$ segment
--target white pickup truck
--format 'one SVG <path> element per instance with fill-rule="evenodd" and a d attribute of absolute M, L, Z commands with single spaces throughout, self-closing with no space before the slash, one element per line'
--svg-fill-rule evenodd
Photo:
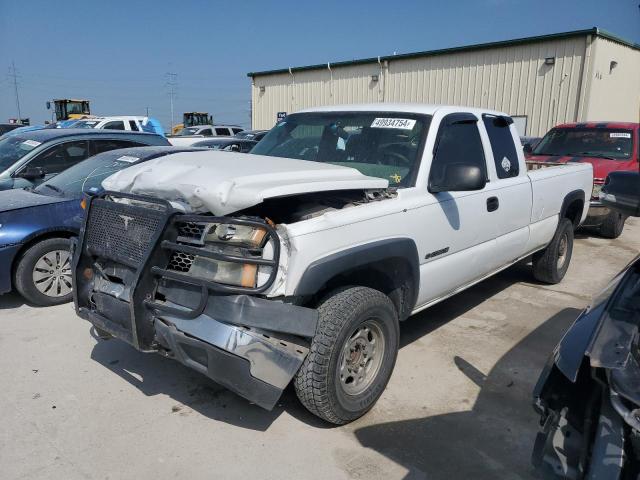
<path fill-rule="evenodd" d="M 177 153 L 124 170 L 105 180 L 106 194 L 92 198 L 74 257 L 74 297 L 77 314 L 91 322 L 102 338 L 117 337 L 144 351 L 157 352 L 184 363 L 264 408 L 272 408 L 291 380 L 302 403 L 314 414 L 334 424 L 349 423 L 373 407 L 392 374 L 398 350 L 400 321 L 531 255 L 536 279 L 554 284 L 563 278 L 571 260 L 574 229 L 584 220 L 593 182 L 590 164 L 569 164 L 528 171 L 512 119 L 503 113 L 466 107 L 376 104 L 321 108 L 292 114 L 276 126 L 248 155 L 216 151 Z"/>

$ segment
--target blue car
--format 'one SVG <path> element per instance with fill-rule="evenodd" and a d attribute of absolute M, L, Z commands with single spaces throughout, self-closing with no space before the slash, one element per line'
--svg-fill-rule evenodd
<path fill-rule="evenodd" d="M 7 135 L 0 138 L 0 190 L 34 187 L 48 180 L 57 174 L 96 154 L 110 150 L 146 145 L 170 145 L 166 138 L 155 134 L 109 130 L 41 128 L 43 129 Z"/>
<path fill-rule="evenodd" d="M 69 302 L 72 298 L 70 255 L 69 251 L 72 238 L 78 235 L 84 217 L 83 200 L 86 194 L 100 193 L 102 180 L 114 173 L 135 164 L 170 154 L 198 149 L 167 146 L 152 146 L 113 150 L 96 155 L 68 169 L 35 188 L 0 191 L 0 294 L 6 293 L 15 288 L 26 300 L 35 305 L 47 306 Z"/>

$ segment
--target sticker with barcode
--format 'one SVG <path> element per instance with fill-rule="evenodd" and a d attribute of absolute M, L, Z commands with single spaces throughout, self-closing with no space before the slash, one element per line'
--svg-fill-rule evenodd
<path fill-rule="evenodd" d="M 631 138 L 631 133 L 619 132 L 614 132 L 610 133 L 610 138 Z"/>
<path fill-rule="evenodd" d="M 118 158 L 117 157 L 117 161 L 120 161 L 129 163 L 133 163 L 139 160 L 141 158 L 137 157 L 124 155 Z"/>
<path fill-rule="evenodd" d="M 412 119 L 394 118 L 375 118 L 371 125 L 371 128 L 385 128 L 398 129 L 411 130 L 415 127 L 416 120 Z"/>

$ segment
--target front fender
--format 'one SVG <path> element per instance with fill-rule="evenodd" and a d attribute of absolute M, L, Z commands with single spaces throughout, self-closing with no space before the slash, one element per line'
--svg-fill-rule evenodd
<path fill-rule="evenodd" d="M 309 265 L 303 274 L 295 290 L 295 296 L 305 296 L 317 294 L 333 278 L 341 274 L 381 262 L 394 259 L 400 259 L 407 262 L 410 271 L 412 288 L 407 301 L 411 311 L 416 301 L 419 288 L 419 257 L 415 242 L 408 238 L 392 238 L 373 242 L 346 249 L 315 261 Z"/>

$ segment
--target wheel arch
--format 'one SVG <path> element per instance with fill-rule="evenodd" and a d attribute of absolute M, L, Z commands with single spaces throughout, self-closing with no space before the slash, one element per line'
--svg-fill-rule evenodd
<path fill-rule="evenodd" d="M 582 190 L 575 190 L 568 193 L 565 197 L 562 204 L 559 218 L 568 218 L 573 224 L 575 229 L 580 225 L 585 206 L 585 192 Z"/>
<path fill-rule="evenodd" d="M 296 296 L 317 299 L 328 291 L 342 286 L 355 285 L 373 288 L 389 296 L 397 310 L 399 318 L 403 320 L 409 316 L 416 303 L 419 287 L 419 257 L 415 242 L 408 238 L 393 238 L 368 243 L 352 247 L 316 260 L 308 266 L 301 278 L 295 291 Z"/>
<path fill-rule="evenodd" d="M 63 238 L 68 239 L 76 237 L 80 234 L 78 230 L 66 228 L 53 228 L 34 232 L 27 236 L 19 249 L 14 256 L 11 268 L 11 274 L 12 282 L 15 282 L 15 272 L 19 261 L 27 250 L 36 244 L 42 241 L 54 238 Z"/>

